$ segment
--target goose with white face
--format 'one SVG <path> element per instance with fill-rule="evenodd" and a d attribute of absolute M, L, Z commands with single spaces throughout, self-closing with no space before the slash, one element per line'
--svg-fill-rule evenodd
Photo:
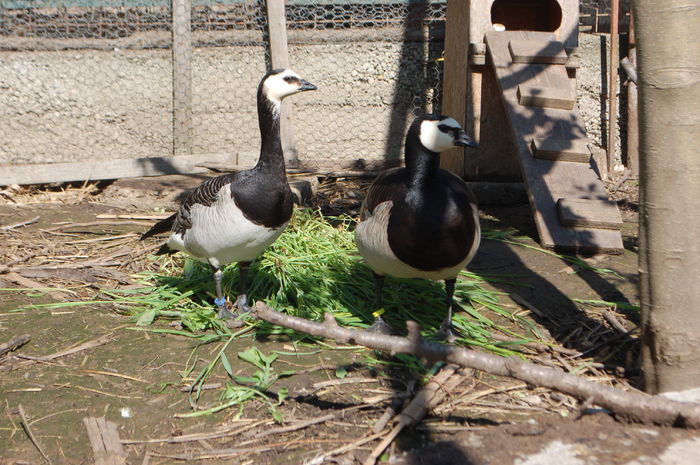
<path fill-rule="evenodd" d="M 281 102 L 284 98 L 297 93 L 316 89 L 316 86 L 303 79 L 293 71 L 288 70 L 280 70 L 269 75 L 265 80 L 263 84 L 263 91 L 266 97 L 271 101 L 275 103 Z"/>
<path fill-rule="evenodd" d="M 447 117 L 439 120 L 426 120 L 421 123 L 420 130 L 420 143 L 427 149 L 433 152 L 439 153 L 458 146 L 476 147 L 477 145 L 466 133 L 455 119 Z"/>

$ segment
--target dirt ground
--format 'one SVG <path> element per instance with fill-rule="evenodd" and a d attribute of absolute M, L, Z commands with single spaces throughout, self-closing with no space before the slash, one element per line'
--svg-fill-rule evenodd
<path fill-rule="evenodd" d="M 193 418 L 189 391 L 197 372 L 222 348 L 221 343 L 202 345 L 190 337 L 138 330 L 129 314 L 99 296 L 104 289 L 135 287 L 133 274 L 156 265 L 145 257 L 155 246 L 137 242 L 138 235 L 153 222 L 134 218 L 173 209 L 185 190 L 202 181 L 197 177 L 172 176 L 159 178 L 124 180 L 98 186 L 27 189 L 4 188 L 1 192 L 0 227 L 39 218 L 33 223 L 0 231 L 0 344 L 25 333 L 32 339 L 16 350 L 0 355 L 0 385 L 4 411 L 0 415 L 0 464 L 50 463 L 59 464 L 99 463 L 86 418 L 104 418 L 102 438 L 118 438 L 126 455 L 109 463 L 150 464 L 171 463 L 360 464 L 388 433 L 388 428 L 372 429 L 393 404 L 396 409 L 414 395 L 416 380 L 405 370 L 366 364 L 367 356 L 393 360 L 365 349 L 341 347 L 329 341 L 324 345 L 295 345 L 287 337 L 257 337 L 253 332 L 233 340 L 226 350 L 230 356 L 254 346 L 265 353 L 278 352 L 275 368 L 296 371 L 274 386 L 288 388 L 289 397 L 277 407 L 285 421 L 278 425 L 266 404 L 252 402 L 244 409 L 232 408 Z M 579 401 L 558 393 L 481 373 L 471 373 L 444 394 L 446 399 L 417 424 L 404 430 L 379 459 L 393 464 L 610 465 L 696 464 L 700 455 L 700 435 L 696 431 L 621 423 L 600 409 L 582 411 Z M 522 349 L 531 361 L 564 369 L 606 384 L 631 389 L 639 388 L 638 343 L 634 329 L 638 323 L 636 185 L 631 180 L 612 190 L 623 208 L 625 249 L 623 254 L 584 257 L 589 266 L 615 271 L 603 273 L 573 264 L 537 249 L 536 234 L 527 205 L 506 206 L 482 205 L 482 226 L 491 231 L 515 230 L 519 244 L 485 239 L 469 270 L 480 275 L 514 273 L 525 286 L 491 282 L 487 285 L 500 293 L 501 303 L 521 312 L 557 350 Z M 357 213 L 364 181 L 322 179 L 312 203 L 329 213 Z M 228 374 L 219 365 L 207 380 L 200 404 L 215 404 L 226 384 Z M 97 300 L 88 306 L 18 309 L 30 303 Z M 250 368 L 236 362 L 232 368 L 235 374 L 250 375 Z M 593 306 L 585 301 L 618 302 L 616 306 Z M 105 439 L 106 456 L 117 446 Z M 172 329 L 166 322 L 156 322 L 153 328 Z"/>

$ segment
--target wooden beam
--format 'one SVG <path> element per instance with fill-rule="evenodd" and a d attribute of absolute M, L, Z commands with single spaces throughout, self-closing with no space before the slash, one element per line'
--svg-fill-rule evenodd
<path fill-rule="evenodd" d="M 287 37 L 285 8 L 285 4 L 284 0 L 267 0 L 266 3 L 267 8 L 271 62 L 273 69 L 280 68 L 290 68 Z M 291 121 L 292 115 L 291 103 L 286 102 L 281 106 L 280 119 L 280 128 L 282 147 L 285 156 L 285 160 L 289 166 L 296 166 L 298 162 L 292 123 Z"/>
<path fill-rule="evenodd" d="M 469 33 L 469 0 L 448 0 L 447 6 L 445 40 L 444 63 L 444 75 L 442 113 L 456 119 L 462 126 L 466 127 L 466 117 L 468 63 Z M 461 177 L 464 177 L 464 148 L 456 148 L 441 154 L 441 167 L 451 171 Z"/>
<path fill-rule="evenodd" d="M 543 47 L 542 41 L 510 41 L 509 48 L 513 62 L 518 63 L 548 63 L 565 64 L 568 58 L 562 43 L 558 41 L 552 41 L 548 43 Z"/>
<path fill-rule="evenodd" d="M 237 158 L 232 154 L 224 153 L 222 154 L 206 154 L 131 159 L 116 159 L 108 160 L 18 165 L 0 165 L 0 185 L 23 184 L 37 184 L 124 178 L 129 177 L 154 176 L 169 174 L 191 174 L 209 171 L 196 165 L 209 162 L 216 163 L 230 163 Z"/>
<path fill-rule="evenodd" d="M 192 47 L 191 18 L 191 0 L 172 0 L 172 59 L 173 81 L 173 155 L 189 155 L 192 150 L 192 75 L 191 71 Z"/>
<path fill-rule="evenodd" d="M 619 13 L 619 0 L 611 0 L 610 33 L 610 57 L 609 74 L 608 97 L 608 134 L 607 143 L 608 165 L 608 173 L 613 173 L 614 169 L 616 140 L 617 116 L 617 84 L 619 61 L 618 19 Z"/>
<path fill-rule="evenodd" d="M 560 221 L 563 226 L 570 227 L 588 228 L 611 229 L 620 230 L 623 224 L 622 218 L 615 202 L 607 199 L 587 199 L 583 198 L 573 199 L 568 199 L 562 198 L 557 200 L 557 209 Z"/>
<path fill-rule="evenodd" d="M 570 87 L 551 87 L 539 85 L 525 84 L 519 84 L 517 91 L 518 101 L 521 105 L 537 107 L 553 108 L 569 110 L 573 109 L 576 99 L 575 94 Z"/>
<path fill-rule="evenodd" d="M 584 163 L 589 164 L 591 155 L 588 145 L 589 142 L 587 138 L 565 138 L 543 137 L 542 136 L 533 138 L 531 148 L 534 157 L 542 159 L 564 161 Z"/>

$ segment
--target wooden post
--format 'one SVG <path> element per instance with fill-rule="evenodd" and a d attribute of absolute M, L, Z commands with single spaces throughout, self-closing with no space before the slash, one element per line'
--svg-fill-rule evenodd
<path fill-rule="evenodd" d="M 191 64 L 192 52 L 191 29 L 191 0 L 172 0 L 172 58 L 173 80 L 173 155 L 190 155 L 192 148 L 192 117 Z"/>
<path fill-rule="evenodd" d="M 273 69 L 278 68 L 290 68 L 288 52 L 285 9 L 285 0 L 267 0 L 266 2 L 268 21 L 271 62 Z M 283 149 L 287 166 L 292 167 L 298 165 L 298 159 L 295 146 L 295 142 L 291 120 L 292 109 L 289 103 L 283 103 L 281 108 L 280 119 L 280 126 L 282 149 Z"/>
<path fill-rule="evenodd" d="M 628 79 L 627 96 L 627 166 L 633 177 L 639 177 L 639 137 L 638 104 L 638 90 L 637 83 Z M 634 26 L 633 17 L 630 15 L 629 36 L 629 44 L 628 59 L 633 68 L 636 68 L 636 46 L 634 34 Z"/>
<path fill-rule="evenodd" d="M 466 127 L 466 115 L 467 90 L 469 35 L 469 0 L 448 0 L 447 9 L 445 38 L 443 99 L 442 103 L 443 113 L 456 119 L 462 126 Z M 451 171 L 461 177 L 464 177 L 464 148 L 456 148 L 441 154 L 441 167 Z"/>
<path fill-rule="evenodd" d="M 608 136 L 607 145 L 608 167 L 608 173 L 613 173 L 615 157 L 615 146 L 617 122 L 617 82 L 619 62 L 618 18 L 619 14 L 619 0 L 612 0 L 611 5 L 610 34 L 610 59 L 609 74 L 608 97 L 609 104 L 608 119 Z"/>

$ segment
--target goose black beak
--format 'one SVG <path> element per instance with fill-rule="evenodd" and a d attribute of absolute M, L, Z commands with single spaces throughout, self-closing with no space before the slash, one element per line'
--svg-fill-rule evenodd
<path fill-rule="evenodd" d="M 456 146 L 464 146 L 473 148 L 478 146 L 478 144 L 468 136 L 464 130 L 460 130 L 455 134 L 455 138 L 454 142 Z"/>
<path fill-rule="evenodd" d="M 301 86 L 300 85 L 299 91 L 305 91 L 316 90 L 317 88 L 316 86 L 309 82 L 301 78 L 300 82 Z"/>

